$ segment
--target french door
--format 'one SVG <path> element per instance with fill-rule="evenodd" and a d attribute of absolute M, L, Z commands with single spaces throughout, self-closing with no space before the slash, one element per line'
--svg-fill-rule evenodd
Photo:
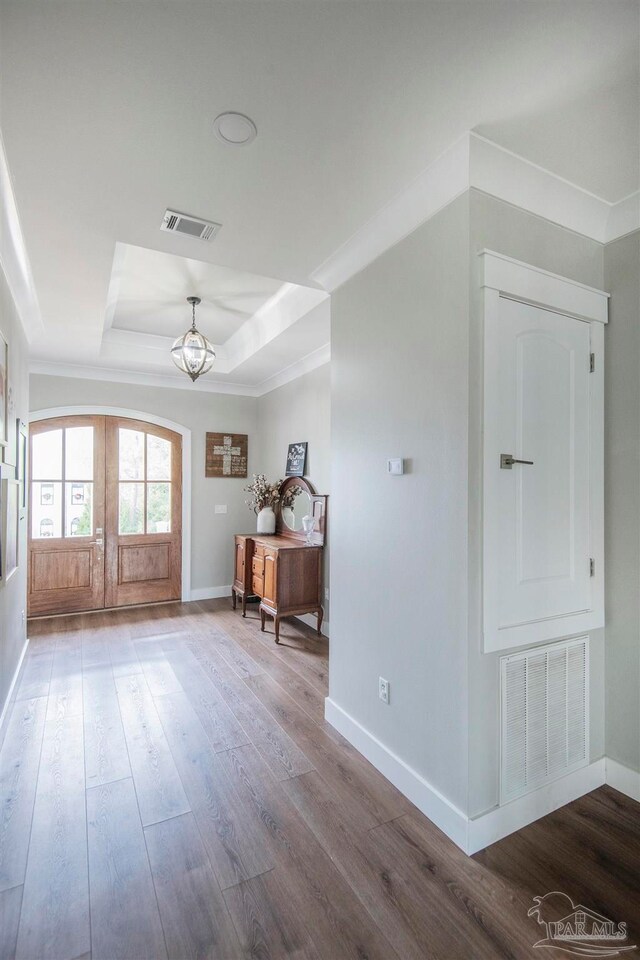
<path fill-rule="evenodd" d="M 28 612 L 30 616 L 73 612 L 179 599 L 181 595 L 182 503 L 181 472 L 182 453 L 180 435 L 156 425 L 126 418 L 82 415 L 39 421 L 31 424 L 30 440 Z"/>

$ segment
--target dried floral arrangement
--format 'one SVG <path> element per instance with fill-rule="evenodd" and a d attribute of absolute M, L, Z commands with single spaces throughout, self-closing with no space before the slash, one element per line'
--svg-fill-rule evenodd
<path fill-rule="evenodd" d="M 290 486 L 282 498 L 282 508 L 293 508 L 294 504 L 295 498 L 302 493 L 302 488 L 297 485 L 293 486 Z"/>
<path fill-rule="evenodd" d="M 280 499 L 280 489 L 284 480 L 279 480 L 274 483 L 270 483 L 264 474 L 253 474 L 253 480 L 243 490 L 251 495 L 245 502 L 256 514 L 265 507 L 275 507 L 278 503 Z"/>

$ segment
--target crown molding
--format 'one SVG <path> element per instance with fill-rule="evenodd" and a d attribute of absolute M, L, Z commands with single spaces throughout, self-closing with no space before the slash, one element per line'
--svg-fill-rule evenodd
<path fill-rule="evenodd" d="M 275 294 L 226 341 L 223 348 L 227 357 L 227 372 L 231 372 L 243 363 L 250 359 L 268 344 L 316 308 L 324 304 L 327 311 L 329 310 L 329 294 L 324 290 L 286 282 Z"/>
<path fill-rule="evenodd" d="M 29 365 L 30 374 L 93 380 L 173 389 L 188 390 L 192 392 L 216 393 L 255 397 L 258 389 L 255 385 L 224 382 L 202 378 L 193 383 L 184 375 L 180 377 L 155 373 L 149 373 L 106 367 L 32 360 Z"/>
<path fill-rule="evenodd" d="M 311 279 L 319 283 L 327 290 L 332 292 L 394 245 L 416 230 L 419 226 L 467 190 L 469 186 L 469 135 L 465 134 L 436 159 L 423 173 L 360 228 L 311 274 Z"/>
<path fill-rule="evenodd" d="M 315 309 L 326 310 L 328 320 L 331 299 L 326 291 L 293 283 L 283 283 L 275 293 L 222 344 L 212 344 L 216 355 L 215 373 L 227 375 L 254 357 L 271 342 Z M 112 326 L 117 303 L 126 244 L 117 243 L 99 354 L 101 361 L 119 370 L 125 367 L 134 353 L 140 365 L 156 368 L 150 374 L 158 377 L 157 368 L 166 364 L 175 338 Z M 272 376 L 279 378 L 281 371 Z"/>
<path fill-rule="evenodd" d="M 611 207 L 610 203 L 518 155 L 471 131 L 469 137 L 470 145 L 469 168 L 469 186 L 475 188 L 549 221 L 602 243 L 607 241 L 607 224 Z"/>
<path fill-rule="evenodd" d="M 607 225 L 607 243 L 612 242 L 636 231 L 640 230 L 640 191 L 637 191 L 615 204 L 611 205 Z"/>
<path fill-rule="evenodd" d="M 155 373 L 146 373 L 115 368 L 36 360 L 32 360 L 29 365 L 30 374 L 131 384 L 151 387 L 187 390 L 192 392 L 213 393 L 251 397 L 255 398 L 260 397 L 308 373 L 330 361 L 330 345 L 326 344 L 270 377 L 256 384 L 246 384 L 225 382 L 202 378 L 193 383 L 185 376 L 180 377 Z"/>
<path fill-rule="evenodd" d="M 277 374 L 259 383 L 256 388 L 256 396 L 262 396 L 330 362 L 331 356 L 330 342 L 285 368 Z"/>
<path fill-rule="evenodd" d="M 41 314 L 19 218 L 14 192 L 3 141 L 0 133 L 0 264 L 16 307 L 28 344 L 44 330 Z"/>
<path fill-rule="evenodd" d="M 604 244 L 640 228 L 640 193 L 635 193 L 617 203 L 611 203 L 470 130 L 454 143 L 401 192 L 372 217 L 311 274 L 310 278 L 332 292 L 468 190 L 474 188 L 562 227 Z"/>

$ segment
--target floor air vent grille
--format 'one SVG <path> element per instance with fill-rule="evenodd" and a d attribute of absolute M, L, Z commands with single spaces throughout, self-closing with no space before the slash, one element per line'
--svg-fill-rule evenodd
<path fill-rule="evenodd" d="M 501 658 L 501 804 L 514 799 L 586 764 L 588 760 L 588 637 L 537 648 Z"/>

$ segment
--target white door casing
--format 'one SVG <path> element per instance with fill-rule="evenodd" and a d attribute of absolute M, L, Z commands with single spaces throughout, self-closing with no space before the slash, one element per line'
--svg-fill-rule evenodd
<path fill-rule="evenodd" d="M 606 320 L 606 294 L 486 251 L 483 256 L 484 290 L 483 606 L 484 652 L 507 649 L 567 636 L 603 625 L 603 324 Z M 513 464 L 510 470 L 501 468 L 501 454 L 534 463 Z M 595 353 L 595 370 L 590 372 L 590 354 Z"/>

